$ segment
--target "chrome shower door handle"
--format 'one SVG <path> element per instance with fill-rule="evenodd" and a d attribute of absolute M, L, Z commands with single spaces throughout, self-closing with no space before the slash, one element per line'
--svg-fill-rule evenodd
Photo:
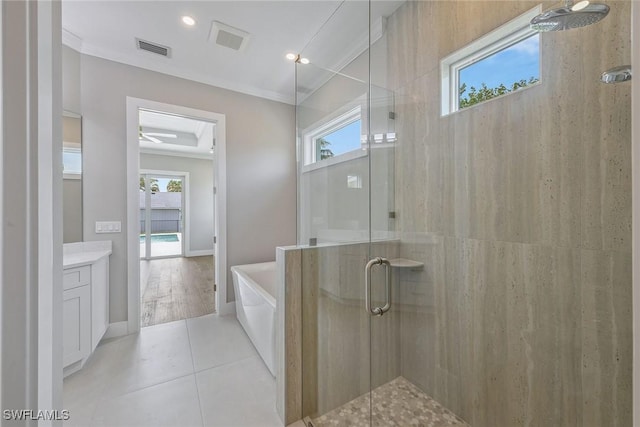
<path fill-rule="evenodd" d="M 377 257 L 372 259 L 366 264 L 365 271 L 365 307 L 368 314 L 375 315 L 381 315 L 383 314 L 378 307 L 371 309 L 371 270 L 374 265 L 380 265 L 382 261 L 381 257 Z"/>
<path fill-rule="evenodd" d="M 381 316 L 389 310 L 391 306 L 391 269 L 390 263 L 387 259 L 380 257 L 372 258 L 366 265 L 365 270 L 365 306 L 367 312 L 372 315 Z M 374 265 L 384 265 L 386 272 L 385 281 L 386 304 L 382 307 L 371 307 L 371 271 Z"/>

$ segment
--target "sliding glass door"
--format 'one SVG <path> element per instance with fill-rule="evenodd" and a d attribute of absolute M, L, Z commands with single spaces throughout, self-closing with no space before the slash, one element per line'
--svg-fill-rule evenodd
<path fill-rule="evenodd" d="M 185 177 L 146 173 L 142 173 L 140 177 L 140 255 L 141 259 L 179 257 L 184 255 L 184 194 L 183 189 Z"/>

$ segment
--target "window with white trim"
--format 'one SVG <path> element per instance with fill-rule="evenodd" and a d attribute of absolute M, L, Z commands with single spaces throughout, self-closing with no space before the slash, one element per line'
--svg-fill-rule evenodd
<path fill-rule="evenodd" d="M 315 164 L 322 165 L 328 165 L 358 157 L 367 154 L 362 149 L 362 113 L 360 105 L 336 116 L 328 119 L 303 132 L 304 150 L 304 163 L 305 167 Z"/>
<path fill-rule="evenodd" d="M 541 5 L 533 9 L 480 38 L 445 58 L 441 62 L 442 116 L 446 115 L 483 102 L 537 84 L 540 79 L 540 54 L 539 33 L 529 27 L 530 20 L 541 12 Z"/>

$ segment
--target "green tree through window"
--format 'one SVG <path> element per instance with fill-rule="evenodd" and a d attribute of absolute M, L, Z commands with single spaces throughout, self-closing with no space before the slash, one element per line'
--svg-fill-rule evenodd
<path fill-rule="evenodd" d="M 167 191 L 170 192 L 182 192 L 182 181 L 180 180 L 170 180 L 167 185 Z"/>
<path fill-rule="evenodd" d="M 160 191 L 159 187 L 158 180 L 154 178 L 151 178 L 148 180 L 150 185 L 150 190 L 153 192 L 158 192 Z M 139 187 L 140 191 L 145 191 L 145 181 L 144 177 L 140 177 L 140 182 Z"/>
<path fill-rule="evenodd" d="M 319 149 L 320 156 L 320 160 L 324 160 L 330 158 L 334 156 L 334 154 L 330 148 L 328 148 L 331 144 L 331 142 L 324 139 L 324 138 L 320 138 L 316 140 L 316 144 L 318 145 Z"/>
<path fill-rule="evenodd" d="M 490 89 L 485 83 L 482 83 L 479 89 L 473 86 L 470 87 L 468 93 L 466 83 L 461 84 L 459 88 L 459 109 L 465 108 L 488 100 L 517 90 L 533 84 L 539 81 L 539 78 L 532 77 L 528 80 L 522 80 L 515 82 L 510 86 L 508 87 L 502 84 Z"/>

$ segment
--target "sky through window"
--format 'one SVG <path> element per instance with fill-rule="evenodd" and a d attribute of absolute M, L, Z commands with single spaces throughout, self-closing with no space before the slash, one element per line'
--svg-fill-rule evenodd
<path fill-rule="evenodd" d="M 516 82 L 522 80 L 539 79 L 539 67 L 540 63 L 539 46 L 539 34 L 535 34 L 490 56 L 461 69 L 459 73 L 459 82 L 460 86 L 466 83 L 467 93 L 471 87 L 479 89 L 484 82 L 488 88 L 494 88 L 502 84 L 509 88 Z"/>

